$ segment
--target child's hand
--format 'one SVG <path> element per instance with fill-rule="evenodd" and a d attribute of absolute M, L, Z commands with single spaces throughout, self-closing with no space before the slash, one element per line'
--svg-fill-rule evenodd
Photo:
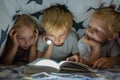
<path fill-rule="evenodd" d="M 17 37 L 18 33 L 15 33 L 15 29 L 11 29 L 9 33 L 9 35 L 12 41 L 13 41 L 13 45 L 18 47 L 19 45 L 17 41 Z"/>
<path fill-rule="evenodd" d="M 44 33 L 42 40 L 43 38 L 43 43 L 47 43 L 48 45 L 52 45 L 53 46 L 54 45 L 52 40 L 45 34 Z"/>
<path fill-rule="evenodd" d="M 34 32 L 35 36 L 35 42 L 36 42 L 38 38 L 39 32 L 36 28 L 35 30 L 35 34 Z"/>
<path fill-rule="evenodd" d="M 42 39 L 44 44 L 46 41 L 45 39 L 47 38 L 47 37 L 45 33 L 44 32 Z"/>
<path fill-rule="evenodd" d="M 111 59 L 113 58 L 103 57 L 97 60 L 93 63 L 93 68 L 102 68 L 100 69 L 110 68 L 114 67 L 114 61 Z"/>
<path fill-rule="evenodd" d="M 82 58 L 78 55 L 74 55 L 72 56 L 67 58 L 66 61 L 72 61 L 84 63 L 84 59 Z"/>
<path fill-rule="evenodd" d="M 74 61 L 78 62 L 79 60 L 79 56 L 75 55 L 72 56 L 67 58 L 66 57 L 66 61 Z"/>
<path fill-rule="evenodd" d="M 90 39 L 89 38 L 86 34 L 82 39 L 82 41 L 86 43 L 92 47 L 93 48 L 100 47 L 100 44 L 94 40 Z"/>
<path fill-rule="evenodd" d="M 38 38 L 39 32 L 36 28 L 34 33 L 35 37 L 34 41 L 32 45 L 36 45 Z"/>

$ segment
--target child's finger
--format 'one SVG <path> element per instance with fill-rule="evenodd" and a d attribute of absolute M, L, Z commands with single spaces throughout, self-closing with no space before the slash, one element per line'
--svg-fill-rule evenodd
<path fill-rule="evenodd" d="M 13 36 L 15 46 L 16 45 L 18 45 L 17 38 L 18 33 L 15 33 Z"/>
<path fill-rule="evenodd" d="M 73 61 L 77 60 L 73 57 L 69 57 L 68 59 L 67 57 L 67 61 Z"/>
<path fill-rule="evenodd" d="M 104 68 L 109 68 L 110 66 L 106 64 L 105 63 L 102 67 L 102 68 L 106 69 Z"/>
<path fill-rule="evenodd" d="M 35 40 L 36 42 L 38 38 L 38 34 L 37 33 L 33 34 L 35 35 Z"/>
<path fill-rule="evenodd" d="M 75 59 L 75 62 L 79 62 L 80 60 L 77 56 Z"/>
<path fill-rule="evenodd" d="M 93 63 L 93 68 L 95 68 L 99 67 L 99 63 L 102 61 L 100 59 L 98 60 Z"/>
<path fill-rule="evenodd" d="M 65 61 L 71 61 L 70 57 L 65 59 L 67 60 Z"/>
<path fill-rule="evenodd" d="M 46 42 L 45 38 L 47 37 L 45 36 L 43 36 L 42 40 L 44 44 Z"/>
<path fill-rule="evenodd" d="M 36 28 L 35 30 L 35 35 L 37 35 L 38 37 L 39 32 Z"/>
<path fill-rule="evenodd" d="M 17 38 L 18 33 L 16 33 L 13 35 L 14 39 L 18 39 Z"/>
<path fill-rule="evenodd" d="M 82 63 L 83 61 L 83 59 L 81 58 L 79 58 L 79 62 Z"/>
<path fill-rule="evenodd" d="M 39 33 L 38 29 L 35 29 L 35 33 L 38 34 L 39 34 Z"/>
<path fill-rule="evenodd" d="M 97 67 L 98 68 L 103 68 L 104 65 L 105 67 L 104 62 L 101 61 L 101 63 L 100 61 Z"/>
<path fill-rule="evenodd" d="M 16 29 L 11 29 L 9 33 L 9 35 L 12 39 L 13 34 L 15 30 Z"/>

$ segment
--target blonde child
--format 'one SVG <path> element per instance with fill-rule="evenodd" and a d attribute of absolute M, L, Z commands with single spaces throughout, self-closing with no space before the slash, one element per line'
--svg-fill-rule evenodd
<path fill-rule="evenodd" d="M 22 14 L 24 15 L 19 15 L 16 20 L 11 30 L 10 30 L 8 38 L 6 44 L 5 48 L 2 55 L 1 60 L 0 62 L 4 64 L 25 64 L 34 60 L 35 58 L 36 60 L 36 50 L 38 35 L 38 30 L 37 25 L 33 19 L 31 18 L 32 17 L 26 14 Z"/>
<path fill-rule="evenodd" d="M 86 63 L 91 64 L 93 68 L 111 68 L 115 66 L 115 65 L 119 65 L 120 63 L 119 64 L 120 52 L 120 46 L 117 40 L 118 36 L 119 36 L 120 28 L 120 13 L 114 10 L 114 8 L 108 7 L 109 8 L 104 8 L 96 10 L 92 15 L 87 28 L 85 34 L 81 40 L 79 40 L 78 45 L 80 56 L 80 57 L 84 59 Z"/>
<path fill-rule="evenodd" d="M 51 59 L 60 62 L 58 61 L 66 60 L 66 58 L 72 55 L 76 56 L 78 52 L 77 43 L 78 40 L 77 35 L 75 32 L 71 31 L 73 21 L 73 17 L 70 11 L 65 8 L 65 6 L 61 5 L 55 5 L 48 8 L 43 11 L 43 18 L 41 24 L 45 31 L 45 33 L 41 36 L 39 37 L 38 42 L 38 48 L 37 46 L 38 52 L 38 57 L 50 58 Z M 52 43 L 48 45 L 47 44 L 45 40 L 46 39 L 48 39 L 52 41 Z M 77 58 L 76 59 L 77 61 Z"/>

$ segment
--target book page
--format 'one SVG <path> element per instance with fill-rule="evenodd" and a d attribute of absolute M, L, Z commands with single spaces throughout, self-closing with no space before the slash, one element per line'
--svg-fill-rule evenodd
<path fill-rule="evenodd" d="M 63 70 L 68 70 L 69 72 L 69 70 L 73 71 L 86 72 L 90 72 L 91 70 L 91 68 L 86 65 L 81 63 L 77 63 L 72 61 L 64 61 L 60 63 L 61 66 L 59 67 Z"/>
<path fill-rule="evenodd" d="M 59 64 L 56 62 L 52 60 L 43 58 L 39 58 L 34 61 L 28 64 L 28 66 L 26 66 L 26 67 L 23 71 L 24 74 L 32 74 L 42 72 L 49 72 L 47 73 L 52 72 L 59 72 L 60 68 L 59 70 Z"/>
<path fill-rule="evenodd" d="M 55 68 L 47 66 L 26 66 L 28 67 L 24 68 L 23 73 L 26 74 L 34 74 L 42 72 L 47 72 L 48 73 L 55 72 L 59 72 L 59 70 Z"/>
<path fill-rule="evenodd" d="M 49 59 L 39 58 L 38 59 L 27 65 L 34 66 L 46 66 L 55 68 L 59 70 L 59 64 L 58 63 L 54 61 Z"/>

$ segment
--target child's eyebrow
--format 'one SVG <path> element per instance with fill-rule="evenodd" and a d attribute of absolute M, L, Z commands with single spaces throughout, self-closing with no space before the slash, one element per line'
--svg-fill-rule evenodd
<path fill-rule="evenodd" d="M 20 33 L 19 35 L 18 33 L 17 37 L 21 37 Z"/>
<path fill-rule="evenodd" d="M 21 38 L 23 36 L 18 36 L 16 37 Z"/>

